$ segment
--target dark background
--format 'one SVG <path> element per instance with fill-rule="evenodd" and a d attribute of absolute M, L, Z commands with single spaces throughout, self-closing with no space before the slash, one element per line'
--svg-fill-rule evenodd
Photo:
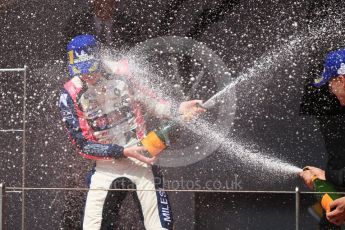
<path fill-rule="evenodd" d="M 130 1 L 120 0 L 114 18 L 114 46 L 118 49 L 129 49 L 138 43 L 154 37 L 170 35 L 187 36 L 204 43 L 221 57 L 235 76 L 249 68 L 264 70 L 266 66 L 260 67 L 261 56 L 283 52 L 282 57 L 268 71 L 258 72 L 259 76 L 236 86 L 237 107 L 234 125 L 229 124 L 233 135 L 254 146 L 258 151 L 262 151 L 298 166 L 315 165 L 324 168 L 327 158 L 322 130 L 314 115 L 335 116 L 342 120 L 341 113 L 335 100 L 325 89 L 316 90 L 305 85 L 322 72 L 322 58 L 327 51 L 343 46 L 344 33 L 341 29 L 341 1 L 287 1 L 279 0 L 257 1 L 231 0 L 215 1 L 184 0 L 166 1 Z M 80 157 L 74 152 L 63 126 L 57 106 L 58 95 L 62 85 L 66 81 L 65 46 L 70 38 L 82 32 L 93 32 L 92 15 L 85 1 L 23 1 L 10 0 L 0 3 L 1 40 L 0 45 L 0 68 L 28 67 L 27 128 L 25 178 L 25 187 L 85 187 L 85 175 L 91 164 Z M 294 229 L 294 195 L 274 195 L 170 192 L 177 229 Z M 307 190 L 298 177 L 281 175 L 269 175 L 270 168 L 257 169 L 221 151 L 216 151 L 205 159 L 192 165 L 176 168 L 164 168 L 166 181 L 198 181 L 203 185 L 208 181 L 220 181 L 224 185 L 226 181 L 240 180 L 242 190 L 294 190 L 296 186 Z M 25 192 L 25 229 L 59 229 L 61 225 L 68 229 L 76 229 L 80 220 L 81 205 L 86 193 L 71 191 L 32 191 Z M 22 85 L 21 74 L 1 74 L 1 129 L 22 128 Z M 9 187 L 22 187 L 22 160 L 21 133 L 1 132 L 1 143 L 0 179 Z M 11 192 L 8 196 L 9 209 L 7 219 L 8 229 L 19 229 L 21 225 L 21 193 Z M 124 205 L 120 229 L 141 229 L 143 225 L 135 219 L 139 217 L 129 196 Z M 298 35 L 308 37 L 305 32 L 321 25 L 327 29 L 316 32 L 316 39 L 311 42 L 301 42 L 291 54 L 285 53 L 285 44 Z M 306 212 L 313 199 L 308 196 L 303 196 L 301 229 L 316 229 L 317 222 Z M 332 127 L 340 127 L 336 121 L 323 128 L 332 137 Z"/>

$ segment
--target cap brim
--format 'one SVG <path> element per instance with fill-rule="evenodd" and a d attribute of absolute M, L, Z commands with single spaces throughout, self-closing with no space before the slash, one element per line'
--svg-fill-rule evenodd
<path fill-rule="evenodd" d="M 312 85 L 319 88 L 325 85 L 328 81 L 328 80 L 323 78 L 320 82 L 314 83 Z"/>
<path fill-rule="evenodd" d="M 312 85 L 319 88 L 325 85 L 331 78 L 332 77 L 327 74 L 323 73 L 322 75 L 322 79 L 320 81 L 316 82 L 315 81 Z"/>

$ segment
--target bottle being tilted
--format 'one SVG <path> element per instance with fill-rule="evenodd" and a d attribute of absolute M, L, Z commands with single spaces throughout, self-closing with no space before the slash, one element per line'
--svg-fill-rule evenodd
<path fill-rule="evenodd" d="M 178 124 L 180 120 L 188 120 L 188 115 L 181 115 L 176 119 L 170 120 L 164 123 L 158 128 L 148 133 L 146 137 L 145 137 L 141 140 L 141 144 L 146 147 L 147 150 L 151 156 L 156 156 L 170 145 L 170 140 L 169 135 L 172 129 L 174 129 Z M 202 108 L 205 108 L 203 104 L 199 104 L 199 103 L 195 105 Z M 208 109 L 215 105 L 213 104 L 212 106 L 208 106 L 207 110 Z"/>
<path fill-rule="evenodd" d="M 343 197 L 339 194 L 334 192 L 337 192 L 336 188 L 330 182 L 323 180 L 320 179 L 315 176 L 314 175 L 312 179 L 313 183 L 313 187 L 316 192 L 321 192 L 320 194 L 316 194 L 317 198 L 320 200 L 321 204 L 321 205 L 326 212 L 330 212 L 331 211 L 330 207 L 330 203 L 334 201 L 334 200 Z"/>
<path fill-rule="evenodd" d="M 141 140 L 141 144 L 146 147 L 147 151 L 149 152 L 151 156 L 155 156 L 157 155 L 169 146 L 170 146 L 170 141 L 169 134 L 172 129 L 177 125 L 178 121 L 172 120 L 166 122 L 156 129 L 152 131 L 151 131 Z"/>

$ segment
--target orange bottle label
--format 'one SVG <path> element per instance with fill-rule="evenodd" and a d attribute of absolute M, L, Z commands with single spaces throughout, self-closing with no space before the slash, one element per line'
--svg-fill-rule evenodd
<path fill-rule="evenodd" d="M 323 208 L 326 212 L 330 212 L 330 203 L 334 201 L 333 200 L 329 195 L 329 194 L 326 193 L 322 198 L 321 200 L 321 204 Z"/>
<path fill-rule="evenodd" d="M 155 132 L 152 131 L 148 133 L 148 134 L 141 142 L 143 146 L 145 146 L 150 155 L 155 156 L 159 154 L 160 152 L 166 148 L 166 146 L 163 141 L 159 138 Z"/>

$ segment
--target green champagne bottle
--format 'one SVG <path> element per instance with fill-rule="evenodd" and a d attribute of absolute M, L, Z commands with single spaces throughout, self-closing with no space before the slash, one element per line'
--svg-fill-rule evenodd
<path fill-rule="evenodd" d="M 146 147 L 147 151 L 149 152 L 151 156 L 155 156 L 157 155 L 169 146 L 170 146 L 170 141 L 169 134 L 174 127 L 175 127 L 178 122 L 173 120 L 166 122 L 158 128 L 150 132 L 141 140 L 141 144 Z"/>
<path fill-rule="evenodd" d="M 321 204 L 323 208 L 326 212 L 330 212 L 331 211 L 330 207 L 330 203 L 334 201 L 334 200 L 342 197 L 341 195 L 337 193 L 333 193 L 333 192 L 337 192 L 335 187 L 334 186 L 334 185 L 327 181 L 323 180 L 320 179 L 315 176 L 314 175 L 312 179 L 313 183 L 313 187 L 316 192 L 323 192 L 320 194 L 316 194 L 321 203 Z"/>

